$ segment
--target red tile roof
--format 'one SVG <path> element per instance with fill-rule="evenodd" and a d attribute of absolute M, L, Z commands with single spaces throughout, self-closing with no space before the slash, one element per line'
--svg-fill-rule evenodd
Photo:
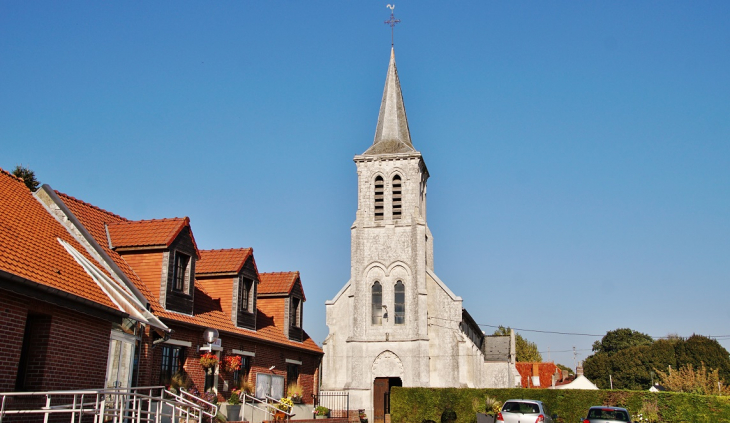
<path fill-rule="evenodd" d="M 44 285 L 105 306 L 118 311 L 116 306 L 58 241 L 59 238 L 69 243 L 77 250 L 93 261 L 86 251 L 32 194 L 22 181 L 0 168 L 0 270 L 39 284 Z"/>
<path fill-rule="evenodd" d="M 301 285 L 299 271 L 293 272 L 282 272 L 260 273 L 260 282 L 258 290 L 258 294 L 277 294 L 290 295 L 298 280 Z"/>
<path fill-rule="evenodd" d="M 184 228 L 189 226 L 189 218 L 177 218 L 131 221 L 127 221 L 108 224 L 109 234 L 113 248 L 145 247 L 154 248 L 168 248 Z M 194 237 L 192 242 L 195 244 Z"/>
<path fill-rule="evenodd" d="M 303 342 L 290 341 L 286 336 L 282 327 L 275 326 L 273 318 L 258 310 L 256 332 L 235 326 L 231 318 L 231 310 L 222 310 L 220 298 L 214 298 L 207 292 L 202 284 L 196 280 L 194 298 L 194 315 L 188 315 L 167 311 L 160 305 L 159 290 L 154 291 L 137 275 L 154 274 L 160 274 L 161 269 L 132 268 L 119 253 L 109 248 L 106 235 L 105 222 L 110 228 L 114 224 L 129 222 L 128 220 L 99 208 L 63 194 L 59 194 L 64 202 L 84 226 L 150 302 L 151 312 L 167 323 L 172 322 L 178 322 L 196 325 L 200 327 L 213 327 L 222 331 L 265 342 L 271 342 L 277 344 L 321 354 L 323 350 L 305 333 Z M 138 266 L 156 266 L 154 260 L 140 260 Z M 196 274 L 199 271 L 196 264 Z M 141 228 L 145 226 L 135 226 Z"/>
<path fill-rule="evenodd" d="M 253 253 L 253 248 L 242 248 L 238 249 L 200 250 L 201 259 L 197 261 L 195 270 L 196 275 L 211 274 L 216 274 L 237 273 L 241 270 L 249 256 Z"/>
<path fill-rule="evenodd" d="M 526 362 L 519 362 L 515 363 L 517 371 L 520 373 L 522 386 L 524 388 L 547 388 L 552 386 L 552 375 L 556 374 L 557 366 L 552 362 L 542 362 L 538 363 Z M 533 383 L 532 376 L 539 376 L 540 382 L 540 386 L 534 386 Z M 534 367 L 537 367 L 538 374 L 534 374 Z"/>

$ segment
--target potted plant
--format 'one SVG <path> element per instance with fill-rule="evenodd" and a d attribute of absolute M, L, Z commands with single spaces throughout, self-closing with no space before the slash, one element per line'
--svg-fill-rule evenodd
<path fill-rule="evenodd" d="M 214 368 L 217 364 L 218 366 L 218 358 L 215 354 L 208 352 L 210 353 L 205 353 L 201 355 L 200 360 L 200 365 L 205 369 L 209 369 Z"/>
<path fill-rule="evenodd" d="M 281 398 L 279 403 L 276 404 L 276 408 L 282 411 L 286 412 L 290 412 L 293 406 L 293 403 L 291 399 L 287 398 Z"/>
<path fill-rule="evenodd" d="M 240 395 L 244 394 L 248 396 L 249 398 L 246 398 L 247 401 L 251 401 L 253 400 L 249 397 L 254 397 L 255 388 L 254 384 L 250 382 L 246 381 L 244 381 L 241 385 L 241 391 Z"/>
<path fill-rule="evenodd" d="M 226 355 L 223 360 L 225 371 L 232 372 L 240 370 L 242 363 L 241 356 L 235 355 Z"/>
<path fill-rule="evenodd" d="M 288 386 L 288 392 L 289 396 L 294 404 L 301 404 L 304 390 L 303 389 L 298 383 L 295 383 Z"/>
<path fill-rule="evenodd" d="M 226 416 L 229 421 L 239 421 L 240 417 L 241 403 L 240 396 L 241 390 L 233 389 L 227 401 L 226 408 Z"/>
<path fill-rule="evenodd" d="M 502 404 L 500 401 L 495 398 L 486 395 L 485 402 L 485 415 L 483 420 L 479 419 L 481 421 L 487 423 L 496 423 L 496 416 L 500 411 Z"/>
<path fill-rule="evenodd" d="M 361 423 L 366 423 L 368 422 L 367 415 L 364 411 L 365 410 L 359 410 L 359 418 Z"/>
<path fill-rule="evenodd" d="M 328 418 L 330 410 L 326 407 L 320 405 L 315 408 L 314 412 L 315 416 L 315 419 L 321 419 Z"/>

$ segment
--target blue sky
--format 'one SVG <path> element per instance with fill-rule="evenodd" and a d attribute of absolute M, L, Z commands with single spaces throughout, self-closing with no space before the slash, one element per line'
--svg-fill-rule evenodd
<path fill-rule="evenodd" d="M 395 51 L 413 141 L 429 167 L 429 225 L 434 235 L 436 272 L 458 296 L 479 324 L 597 335 L 624 326 L 653 335 L 729 335 L 730 253 L 730 5 L 727 1 L 482 2 L 403 1 L 396 3 Z M 356 212 L 356 172 L 352 159 L 372 143 L 390 50 L 387 3 L 346 1 L 86 2 L 0 1 L 0 168 L 29 165 L 44 184 L 131 219 L 189 216 L 199 248 L 253 247 L 260 271 L 301 271 L 306 292 L 305 327 L 317 343 L 325 339 L 324 301 L 333 297 L 350 277 L 349 230 Z M 573 366 L 572 346 L 585 359 L 596 337 L 521 332 L 554 360 Z"/>

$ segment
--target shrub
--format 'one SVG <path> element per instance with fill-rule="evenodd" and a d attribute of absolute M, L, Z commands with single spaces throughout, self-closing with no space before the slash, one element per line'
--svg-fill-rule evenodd
<path fill-rule="evenodd" d="M 485 394 L 500 401 L 516 398 L 528 398 L 544 402 L 551 411 L 559 416 L 559 422 L 574 422 L 584 418 L 589 407 L 597 405 L 609 405 L 627 408 L 633 414 L 637 414 L 642 410 L 653 416 L 656 411 L 657 421 L 668 422 L 707 422 L 724 421 L 730 413 L 730 397 L 722 396 L 708 396 L 683 393 L 665 392 L 654 393 L 647 391 L 523 389 L 467 389 L 445 388 L 409 388 L 393 387 L 391 391 L 391 422 L 396 423 L 420 423 L 427 420 L 441 421 L 442 413 L 448 410 L 455 412 L 455 423 L 474 423 L 476 419 L 472 402 L 474 398 L 484 401 Z"/>

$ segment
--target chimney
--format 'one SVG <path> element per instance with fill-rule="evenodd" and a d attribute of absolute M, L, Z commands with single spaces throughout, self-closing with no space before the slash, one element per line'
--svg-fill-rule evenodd
<path fill-rule="evenodd" d="M 580 366 L 579 364 L 576 369 L 576 376 L 581 376 L 583 375 L 583 371 L 582 362 Z"/>

